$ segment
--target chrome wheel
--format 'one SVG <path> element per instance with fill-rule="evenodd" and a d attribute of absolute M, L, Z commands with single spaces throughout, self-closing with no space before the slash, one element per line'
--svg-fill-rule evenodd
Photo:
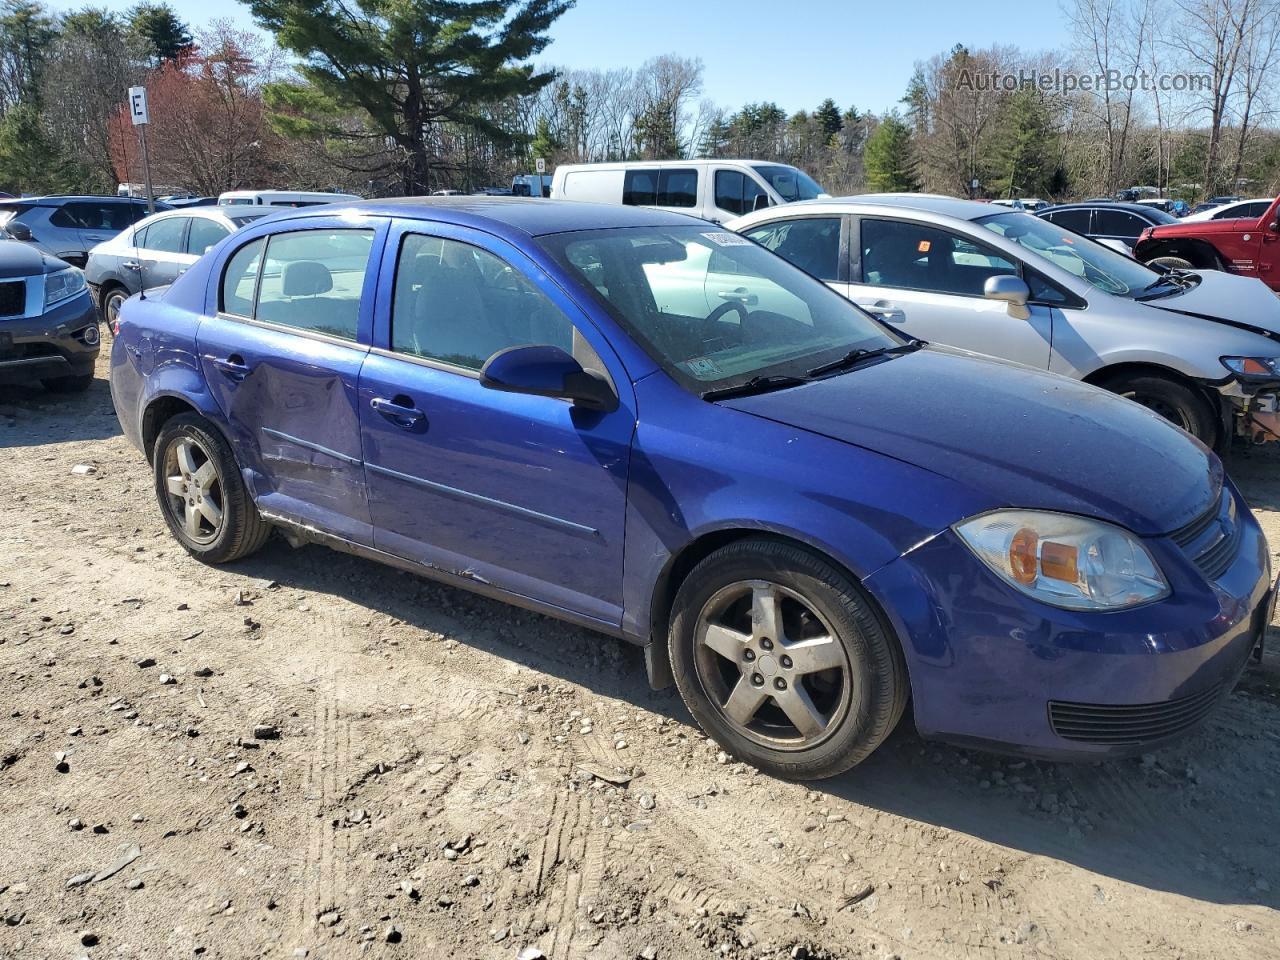
<path fill-rule="evenodd" d="M 852 706 L 851 664 L 842 642 L 826 620 L 799 593 L 767 580 L 734 582 L 716 592 L 704 605 L 695 624 L 694 653 L 696 675 L 711 704 L 740 734 L 761 745 L 778 750 L 808 750 L 837 730 Z"/>
<path fill-rule="evenodd" d="M 194 543 L 207 544 L 216 539 L 222 527 L 224 514 L 223 490 L 216 466 L 207 449 L 197 440 L 189 436 L 175 438 L 165 451 L 163 473 L 168 504 L 184 535 Z"/>

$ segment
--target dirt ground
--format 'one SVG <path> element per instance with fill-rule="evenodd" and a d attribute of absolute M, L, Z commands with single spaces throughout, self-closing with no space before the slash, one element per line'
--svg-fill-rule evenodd
<path fill-rule="evenodd" d="M 1280 957 L 1280 657 L 1251 668 L 1224 708 L 1190 741 L 1138 760 L 1076 765 L 1023 762 L 922 742 L 906 722 L 871 760 L 841 778 L 809 786 L 781 782 L 729 761 L 699 733 L 673 692 L 650 693 L 638 649 L 317 546 L 294 550 L 278 540 L 248 562 L 214 570 L 189 559 L 164 530 L 145 463 L 120 435 L 107 390 L 105 357 L 92 391 L 74 399 L 0 387 L 0 958 L 296 957 L 547 958 L 1221 958 Z M 1280 545 L 1280 456 L 1256 454 L 1231 465 L 1276 545 Z"/>

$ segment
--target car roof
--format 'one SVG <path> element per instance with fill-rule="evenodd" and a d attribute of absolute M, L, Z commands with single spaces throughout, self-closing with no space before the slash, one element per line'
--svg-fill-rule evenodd
<path fill-rule="evenodd" d="M 536 198 L 474 195 L 442 197 L 409 197 L 362 201 L 292 209 L 273 218 L 274 223 L 320 216 L 332 216 L 337 209 L 372 215 L 424 220 L 485 229 L 496 225 L 532 236 L 574 231 L 621 227 L 711 225 L 694 217 L 641 207 Z"/>
<path fill-rule="evenodd" d="M 145 199 L 141 198 L 113 196 L 107 195 L 43 195 L 39 196 L 22 197 L 13 199 L 40 204 L 59 204 L 67 202 L 82 202 L 86 201 L 97 202 L 105 201 L 123 203 L 146 203 Z"/>
<path fill-rule="evenodd" d="M 787 212 L 836 208 L 847 206 L 881 206 L 912 210 L 966 220 L 975 220 L 994 215 L 1000 211 L 1011 212 L 1009 208 L 998 206 L 993 210 L 993 204 L 960 199 L 940 194 L 912 193 L 877 193 L 830 198 L 824 198 L 788 203 L 785 208 Z"/>
<path fill-rule="evenodd" d="M 573 164 L 561 164 L 556 168 L 575 169 L 637 169 L 659 167 L 699 167 L 709 165 L 743 165 L 752 167 L 769 166 L 779 166 L 790 167 L 795 165 L 782 161 L 773 161 L 756 159 L 730 158 L 635 161 L 608 161 Z M 537 177 L 536 173 L 529 176 Z"/>

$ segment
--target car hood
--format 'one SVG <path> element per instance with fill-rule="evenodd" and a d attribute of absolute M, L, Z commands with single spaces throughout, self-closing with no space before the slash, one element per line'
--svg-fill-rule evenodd
<path fill-rule="evenodd" d="M 67 263 L 42 251 L 39 247 L 15 240 L 0 240 L 0 278 L 7 279 L 42 275 L 66 268 Z"/>
<path fill-rule="evenodd" d="M 1264 283 L 1256 278 L 1242 277 L 1214 270 L 1195 270 L 1201 281 L 1194 287 L 1178 295 L 1142 302 L 1147 306 L 1235 326 L 1249 327 L 1276 338 L 1280 338 L 1280 298 Z"/>
<path fill-rule="evenodd" d="M 1223 474 L 1220 461 L 1196 440 L 1139 405 L 1068 378 L 965 353 L 929 348 L 793 388 L 720 402 L 726 406 L 878 452 L 960 482 L 1001 506 L 1052 510 L 1101 518 L 1143 535 L 1167 534 L 1200 516 L 1220 496 Z"/>

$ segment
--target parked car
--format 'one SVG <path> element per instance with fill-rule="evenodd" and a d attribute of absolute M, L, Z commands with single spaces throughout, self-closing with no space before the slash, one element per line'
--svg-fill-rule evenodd
<path fill-rule="evenodd" d="M 1184 222 L 1205 222 L 1230 219 L 1243 219 L 1256 220 L 1261 217 L 1267 212 L 1275 201 L 1273 197 L 1240 200 L 1222 204 L 1196 214 L 1192 214 L 1185 218 Z"/>
<path fill-rule="evenodd" d="M 40 196 L 0 202 L 0 224 L 11 238 L 34 245 L 43 252 L 78 267 L 84 267 L 91 247 L 117 234 L 148 214 L 146 201 L 124 197 L 78 196 Z M 156 209 L 169 209 L 166 205 L 156 203 Z"/>
<path fill-rule="evenodd" d="M 1152 226 L 1178 222 L 1177 218 L 1161 210 L 1146 204 L 1136 203 L 1106 202 L 1099 203 L 1084 202 L 1058 205 L 1037 211 L 1036 215 L 1050 222 L 1100 242 L 1124 254 L 1131 254 L 1133 246 L 1142 231 Z"/>
<path fill-rule="evenodd" d="M 649 206 L 695 216 L 716 223 L 765 207 L 827 196 L 820 185 L 806 174 L 790 165 L 754 160 L 694 160 L 688 161 L 632 162 L 560 165 L 556 170 L 551 185 L 551 198 L 636 206 Z"/>
<path fill-rule="evenodd" d="M 1155 198 L 1151 199 L 1142 199 L 1135 202 L 1153 207 L 1171 215 L 1176 218 L 1182 218 L 1190 215 L 1190 206 L 1183 200 L 1167 198 Z"/>
<path fill-rule="evenodd" d="M 98 244 L 90 252 L 84 273 L 93 299 L 105 321 L 114 330 L 120 306 L 128 297 L 141 291 L 170 284 L 201 256 L 234 231 L 274 211 L 264 207 L 227 206 L 223 207 L 192 207 L 162 212 L 144 219 L 111 239 Z"/>
<path fill-rule="evenodd" d="M 83 391 L 91 385 L 100 345 L 100 331 L 93 305 L 88 296 L 82 271 L 34 247 L 14 240 L 0 240 L 0 383 L 40 383 L 48 390 L 61 393 Z"/>
<path fill-rule="evenodd" d="M 214 206 L 218 205 L 219 201 L 217 196 L 190 196 L 186 197 L 177 197 L 163 198 L 163 201 L 170 207 L 175 209 L 188 207 L 209 206 Z"/>
<path fill-rule="evenodd" d="M 1224 271 L 1244 277 L 1257 278 L 1276 292 L 1280 292 L 1280 198 L 1276 198 L 1260 216 L 1252 219 L 1219 219 L 1196 221 L 1189 218 L 1171 226 L 1159 226 L 1143 232 L 1135 246 L 1134 255 L 1142 262 L 1167 269 L 1184 270 Z"/>
<path fill-rule="evenodd" d="M 218 205 L 262 205 L 276 207 L 302 207 L 335 203 L 342 203 L 360 200 L 359 196 L 352 194 L 320 192 L 266 190 L 237 190 L 221 193 L 217 199 Z"/>
<path fill-rule="evenodd" d="M 163 297 L 127 301 L 112 352 L 111 389 L 124 433 L 152 462 L 160 511 L 182 547 L 207 563 L 234 561 L 261 548 L 275 526 L 295 542 L 317 541 L 642 644 L 653 684 L 674 680 L 697 722 L 724 748 L 761 769 L 794 778 L 830 776 L 865 758 L 892 730 L 909 700 L 923 736 L 1045 755 L 1102 756 L 1149 749 L 1197 725 L 1232 688 L 1271 613 L 1270 557 L 1257 522 L 1211 452 L 1142 407 L 1063 377 L 919 343 L 896 333 L 756 243 L 694 219 L 653 210 L 532 199 L 368 201 L 339 211 L 299 211 L 249 225 L 182 275 Z M 1023 213 L 996 214 L 1048 230 Z"/>
<path fill-rule="evenodd" d="M 1045 219 L 961 200 L 884 194 L 793 205 L 744 217 L 728 225 L 828 283 L 905 334 L 995 356 L 1080 379 L 1128 397 L 1162 415 L 1210 445 L 1225 450 L 1234 436 L 1280 440 L 1277 394 L 1280 385 L 1280 301 L 1259 283 L 1213 271 L 1185 274 L 1150 268 Z M 767 296 L 740 284 L 743 299 Z M 718 283 L 733 279 L 716 271 Z"/>
<path fill-rule="evenodd" d="M 511 190 L 513 195 L 527 197 L 549 197 L 551 188 L 551 176 L 536 174 L 522 174 L 513 176 Z"/>

